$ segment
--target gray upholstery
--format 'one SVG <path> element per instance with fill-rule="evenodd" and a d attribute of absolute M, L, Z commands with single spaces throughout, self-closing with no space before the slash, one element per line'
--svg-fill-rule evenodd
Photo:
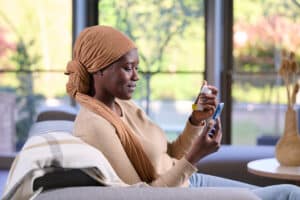
<path fill-rule="evenodd" d="M 39 122 L 39 121 L 54 120 L 65 120 L 74 121 L 76 117 L 77 112 L 78 112 L 77 108 L 69 106 L 63 105 L 65 106 L 57 106 L 53 107 L 47 106 L 41 108 L 38 112 L 36 121 Z"/>
<path fill-rule="evenodd" d="M 258 159 L 269 158 L 274 157 L 275 147 L 273 146 L 242 146 L 226 145 L 222 145 L 219 151 L 215 153 L 208 156 L 200 161 L 197 166 L 200 173 L 203 173 L 222 177 L 237 180 L 251 184 L 263 186 L 282 183 L 292 183 L 287 181 L 263 177 L 251 174 L 247 170 L 247 163 L 254 160 Z"/>
<path fill-rule="evenodd" d="M 76 117 L 76 113 L 72 113 L 64 111 L 55 110 L 53 111 L 44 111 L 38 114 L 36 121 L 39 122 L 39 121 L 54 120 L 65 120 L 74 121 Z"/>
<path fill-rule="evenodd" d="M 187 188 L 159 188 L 145 187 L 139 188 L 131 187 L 127 188 L 109 187 L 73 187 L 71 188 L 58 189 L 54 190 L 45 192 L 39 195 L 35 200 L 63 200 L 67 199 L 78 200 L 103 200 L 169 200 L 178 200 L 182 199 L 187 200 L 194 200 L 198 199 L 209 200 L 214 200 L 218 199 L 227 200 L 254 200 L 259 199 L 247 190 L 231 188 L 199 188 L 195 189 Z"/>
<path fill-rule="evenodd" d="M 29 131 L 29 137 L 33 136 L 34 135 L 47 133 L 57 131 L 67 132 L 72 133 L 74 123 L 73 121 L 61 120 L 52 120 L 50 121 L 43 121 L 37 122 L 33 124 Z"/>

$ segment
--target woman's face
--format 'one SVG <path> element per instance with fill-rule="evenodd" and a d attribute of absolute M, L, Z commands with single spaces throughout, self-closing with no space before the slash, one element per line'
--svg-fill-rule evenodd
<path fill-rule="evenodd" d="M 136 87 L 136 83 L 139 79 L 138 74 L 138 66 L 139 62 L 138 53 L 137 49 L 132 49 L 118 60 L 112 64 L 102 71 L 97 72 L 94 77 L 95 97 L 99 99 L 104 99 L 116 97 L 122 99 L 127 100 L 132 98 L 132 95 Z"/>

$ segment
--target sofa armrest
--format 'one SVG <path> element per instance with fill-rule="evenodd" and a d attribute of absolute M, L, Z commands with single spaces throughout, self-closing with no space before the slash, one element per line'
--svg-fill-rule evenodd
<path fill-rule="evenodd" d="M 162 200 L 160 199 L 169 200 L 179 200 L 177 199 L 193 200 L 197 199 L 210 200 L 220 199 L 225 200 L 255 200 L 260 199 L 248 190 L 243 189 L 231 188 L 165 188 L 143 187 L 76 187 L 69 187 L 71 188 L 58 189 L 42 193 L 34 200 L 50 200 L 54 199 L 59 200 L 69 199 L 78 200 L 83 200 L 87 199 L 92 200 L 96 199 L 115 200 Z"/>

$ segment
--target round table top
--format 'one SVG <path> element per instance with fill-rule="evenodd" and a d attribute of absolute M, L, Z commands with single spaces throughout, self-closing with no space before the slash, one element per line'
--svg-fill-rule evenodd
<path fill-rule="evenodd" d="M 249 172 L 260 176 L 275 178 L 280 179 L 290 180 L 294 180 L 299 181 L 300 179 L 300 166 L 295 167 L 287 166 L 281 166 L 275 158 L 267 158 L 269 159 L 265 159 L 255 160 L 248 163 L 247 166 Z"/>

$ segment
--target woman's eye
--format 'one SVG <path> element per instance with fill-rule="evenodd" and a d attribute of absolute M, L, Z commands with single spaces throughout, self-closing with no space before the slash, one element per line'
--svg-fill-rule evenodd
<path fill-rule="evenodd" d="M 131 71 L 133 69 L 130 67 L 125 67 L 123 68 L 127 71 Z"/>
<path fill-rule="evenodd" d="M 127 66 L 123 67 L 125 71 L 130 71 L 134 70 L 138 71 L 139 70 L 138 66 L 134 67 L 135 66 L 130 67 L 132 66 Z"/>

